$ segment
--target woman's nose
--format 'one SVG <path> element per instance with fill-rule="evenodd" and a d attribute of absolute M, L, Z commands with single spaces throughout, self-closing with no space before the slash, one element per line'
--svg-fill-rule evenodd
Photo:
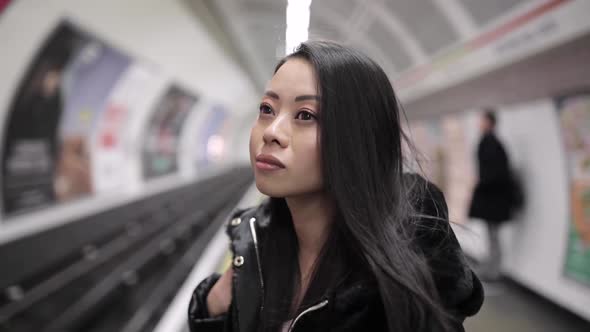
<path fill-rule="evenodd" d="M 286 147 L 289 143 L 289 130 L 290 132 L 288 117 L 284 115 L 278 115 L 273 121 L 265 130 L 263 134 L 263 139 L 264 143 L 269 145 L 273 143 L 277 144 L 281 147 Z"/>

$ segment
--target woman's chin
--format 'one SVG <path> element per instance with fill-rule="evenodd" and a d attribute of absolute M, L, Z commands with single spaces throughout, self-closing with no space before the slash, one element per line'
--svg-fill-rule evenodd
<path fill-rule="evenodd" d="M 259 192 L 267 196 L 272 197 L 284 197 L 284 191 L 275 184 L 272 184 L 265 181 L 262 181 L 258 179 L 256 179 L 256 186 Z"/>

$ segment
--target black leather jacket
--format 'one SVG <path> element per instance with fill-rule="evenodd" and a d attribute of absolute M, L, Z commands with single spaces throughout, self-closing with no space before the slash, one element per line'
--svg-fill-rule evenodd
<path fill-rule="evenodd" d="M 229 222 L 227 232 L 230 237 L 233 256 L 232 302 L 228 313 L 218 317 L 209 317 L 206 301 L 207 295 L 221 275 L 215 274 L 202 281 L 195 289 L 189 307 L 189 327 L 192 332 L 214 331 L 219 332 L 256 332 L 258 315 L 261 311 L 264 286 L 258 248 L 259 234 L 270 221 L 262 206 L 236 212 Z M 442 217 L 442 220 L 426 219 L 429 227 L 423 227 L 425 234 L 418 234 L 419 244 L 430 265 L 440 296 L 446 308 L 461 322 L 467 317 L 477 313 L 483 302 L 483 289 L 478 279 L 469 267 L 447 220 L 447 207 L 443 195 L 434 185 L 428 184 L 427 195 L 417 202 L 423 214 Z M 377 288 L 374 282 L 362 281 L 348 284 L 333 291 L 316 304 L 309 307 L 293 320 L 290 331 L 300 332 L 305 331 L 386 331 L 386 318 Z M 456 331 L 464 331 L 462 324 L 457 324 Z"/>

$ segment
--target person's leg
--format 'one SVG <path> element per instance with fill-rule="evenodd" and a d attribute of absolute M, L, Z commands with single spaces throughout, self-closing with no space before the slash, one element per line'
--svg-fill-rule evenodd
<path fill-rule="evenodd" d="M 488 230 L 489 250 L 488 265 L 487 263 L 486 271 L 487 277 L 492 279 L 496 279 L 500 277 L 501 271 L 501 251 L 499 235 L 500 224 L 492 222 L 486 222 Z"/>

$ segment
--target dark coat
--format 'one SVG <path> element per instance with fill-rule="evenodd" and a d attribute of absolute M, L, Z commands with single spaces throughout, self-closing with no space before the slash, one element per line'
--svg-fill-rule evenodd
<path fill-rule="evenodd" d="M 257 241 L 269 221 L 264 208 L 259 207 L 236 213 L 228 226 L 233 258 L 232 302 L 228 313 L 218 317 L 209 317 L 206 301 L 207 295 L 220 276 L 215 274 L 204 280 L 196 287 L 191 300 L 188 314 L 190 330 L 194 332 L 214 331 L 221 332 L 252 332 L 256 331 L 264 289 L 261 266 L 259 259 Z M 426 258 L 431 268 L 435 282 L 444 306 L 457 320 L 456 331 L 464 331 L 462 323 L 465 317 L 476 314 L 483 303 L 483 290 L 480 282 L 467 264 L 466 260 L 448 222 L 447 207 L 442 193 L 433 185 L 428 184 L 426 195 L 414 202 L 420 209 L 421 214 L 440 217 L 439 219 L 429 218 L 421 218 L 416 237 L 421 252 Z M 337 287 L 314 305 L 310 306 L 294 319 L 291 331 L 337 331 L 341 332 L 364 331 L 386 331 L 386 317 L 376 283 L 369 280 L 356 280 Z"/>
<path fill-rule="evenodd" d="M 513 186 L 508 158 L 507 154 L 501 143 L 493 133 L 488 133 L 483 136 L 478 147 L 477 153 L 479 172 L 479 180 L 474 191 L 470 208 L 469 215 L 472 218 L 484 219 L 486 222 L 497 223 L 509 220 L 511 216 L 511 211 L 513 196 Z"/>

